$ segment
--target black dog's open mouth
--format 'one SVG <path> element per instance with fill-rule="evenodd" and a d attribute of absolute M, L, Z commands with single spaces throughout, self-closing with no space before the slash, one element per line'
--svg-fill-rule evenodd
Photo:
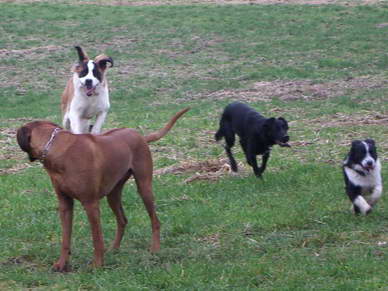
<path fill-rule="evenodd" d="M 291 146 L 288 142 L 284 142 L 278 141 L 275 143 L 281 147 L 291 147 Z"/>
<path fill-rule="evenodd" d="M 281 147 L 291 147 L 289 143 L 288 144 L 289 138 L 289 136 L 285 136 L 280 140 L 276 141 L 276 144 L 280 146 Z"/>

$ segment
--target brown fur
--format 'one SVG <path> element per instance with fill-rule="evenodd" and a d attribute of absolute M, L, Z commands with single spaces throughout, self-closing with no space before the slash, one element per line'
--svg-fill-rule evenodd
<path fill-rule="evenodd" d="M 68 81 L 64 91 L 62 94 L 61 103 L 61 110 L 63 115 L 68 111 L 68 107 L 71 103 L 72 100 L 74 96 L 74 87 L 73 80 L 72 78 L 68 80 Z"/>
<path fill-rule="evenodd" d="M 160 248 L 160 224 L 156 214 L 152 186 L 152 176 L 153 168 L 152 157 L 147 143 L 162 138 L 171 128 L 179 117 L 189 110 L 185 109 L 176 114 L 162 129 L 144 137 L 133 129 L 124 128 L 111 130 L 101 135 L 83 134 L 76 134 L 63 130 L 58 133 L 53 141 L 43 164 L 51 180 L 59 202 L 59 211 L 62 227 L 62 245 L 60 259 L 52 266 L 55 271 L 67 271 L 69 266 L 74 199 L 79 200 L 86 211 L 91 226 L 94 249 L 94 256 L 93 265 L 97 267 L 103 265 L 104 259 L 104 243 L 100 220 L 99 200 L 107 195 L 109 205 L 116 216 L 117 224 L 116 236 L 113 245 L 113 249 L 119 248 L 127 221 L 123 210 L 121 198 L 123 186 L 128 179 L 133 175 L 135 179 L 139 193 L 143 201 L 151 221 L 152 236 L 151 251 L 156 253 Z M 57 125 L 47 121 L 36 121 L 28 123 L 17 130 L 17 140 L 22 150 L 27 152 L 32 161 L 41 158 L 42 152 L 50 137 Z"/>

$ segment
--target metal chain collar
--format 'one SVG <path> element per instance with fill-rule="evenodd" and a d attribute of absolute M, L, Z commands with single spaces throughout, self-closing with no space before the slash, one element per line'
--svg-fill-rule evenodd
<path fill-rule="evenodd" d="M 50 138 L 44 147 L 44 149 L 42 151 L 41 157 L 39 159 L 41 163 L 44 163 L 45 158 L 46 158 L 50 148 L 53 142 L 56 135 L 61 129 L 62 128 L 56 127 L 53 131 Z"/>

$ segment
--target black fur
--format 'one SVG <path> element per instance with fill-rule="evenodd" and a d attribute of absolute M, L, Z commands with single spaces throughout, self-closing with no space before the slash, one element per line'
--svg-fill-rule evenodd
<path fill-rule="evenodd" d="M 265 170 L 270 154 L 271 147 L 275 144 L 288 147 L 289 136 L 287 135 L 288 125 L 287 121 L 283 117 L 275 118 L 266 118 L 247 105 L 239 102 L 235 102 L 230 104 L 225 108 L 220 121 L 220 127 L 215 135 L 216 142 L 224 138 L 226 143 L 224 147 L 230 161 L 231 167 L 235 173 L 238 169 L 237 164 L 233 156 L 231 149 L 235 143 L 235 133 L 240 137 L 240 144 L 246 157 L 248 163 L 253 169 L 256 176 L 260 177 Z M 261 168 L 259 168 L 257 164 L 257 155 L 263 155 Z"/>

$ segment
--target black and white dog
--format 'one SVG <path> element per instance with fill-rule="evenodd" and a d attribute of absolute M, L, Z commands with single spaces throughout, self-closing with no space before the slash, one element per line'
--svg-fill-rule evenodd
<path fill-rule="evenodd" d="M 372 139 L 367 139 L 363 141 L 357 140 L 352 142 L 350 151 L 344 161 L 343 166 L 343 170 L 347 195 L 348 195 L 353 205 L 353 209 L 356 214 L 361 213 L 365 215 L 371 212 L 373 207 L 381 197 L 382 191 L 381 165 L 378 158 L 375 143 Z M 370 195 L 366 200 L 364 196 Z"/>
<path fill-rule="evenodd" d="M 236 133 L 240 138 L 240 144 L 246 157 L 248 163 L 253 169 L 256 176 L 260 177 L 265 170 L 272 146 L 277 144 L 283 147 L 291 147 L 288 143 L 289 139 L 287 132 L 289 127 L 287 122 L 283 117 L 275 118 L 265 118 L 256 111 L 247 105 L 239 102 L 235 102 L 230 104 L 225 108 L 220 121 L 220 127 L 215 135 L 215 140 L 218 141 L 224 138 L 226 143 L 224 146 L 231 165 L 232 171 L 237 172 L 238 168 L 230 148 L 234 146 Z M 256 156 L 258 155 L 263 155 L 262 160 L 262 166 L 258 168 Z"/>

